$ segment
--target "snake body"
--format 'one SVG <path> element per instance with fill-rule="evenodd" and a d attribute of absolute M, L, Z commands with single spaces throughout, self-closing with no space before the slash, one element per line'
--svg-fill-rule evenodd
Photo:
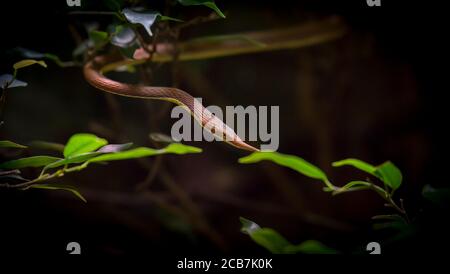
<path fill-rule="evenodd" d="M 166 87 L 160 87 L 137 85 L 118 82 L 108 78 L 102 74 L 102 68 L 109 64 L 111 60 L 106 56 L 98 56 L 86 63 L 83 70 L 85 78 L 93 87 L 111 93 L 122 96 L 146 99 L 153 99 L 166 101 L 174 103 L 186 109 L 201 126 L 209 132 L 225 141 L 225 142 L 238 148 L 250 151 L 259 151 L 256 148 L 246 143 L 229 127 L 220 119 L 214 115 L 207 109 L 196 99 L 188 93 L 178 88 Z"/>
<path fill-rule="evenodd" d="M 251 32 L 228 36 L 228 40 L 195 39 L 190 42 L 181 42 L 182 53 L 179 57 L 180 61 L 194 60 L 275 50 L 301 48 L 327 42 L 338 38 L 344 35 L 346 31 L 346 25 L 337 17 L 333 16 L 319 21 L 314 21 L 300 25 L 280 29 Z M 148 99 L 157 99 L 172 102 L 185 108 L 201 126 L 216 136 L 220 137 L 228 143 L 238 148 L 253 151 L 259 150 L 246 143 L 230 128 L 221 120 L 209 112 L 201 103 L 186 92 L 177 88 L 134 85 L 118 82 L 105 77 L 102 73 L 110 71 L 120 66 L 143 64 L 147 59 L 137 60 L 124 59 L 114 60 L 107 56 L 98 56 L 84 65 L 84 74 L 87 81 L 93 86 L 104 91 L 123 96 Z M 155 62 L 168 62 L 173 60 L 173 55 L 166 52 L 162 52 L 158 50 L 151 59 Z"/>

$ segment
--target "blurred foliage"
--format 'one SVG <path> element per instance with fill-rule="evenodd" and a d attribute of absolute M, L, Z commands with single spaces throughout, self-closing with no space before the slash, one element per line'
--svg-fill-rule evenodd
<path fill-rule="evenodd" d="M 253 241 L 275 254 L 291 254 L 295 253 L 314 254 L 334 254 L 338 253 L 336 250 L 332 249 L 317 241 L 313 240 L 308 240 L 297 245 L 292 244 L 287 240 L 283 236 L 273 229 L 269 228 L 261 228 L 259 225 L 252 221 L 242 217 L 239 218 L 242 224 L 241 232 L 249 235 Z"/>

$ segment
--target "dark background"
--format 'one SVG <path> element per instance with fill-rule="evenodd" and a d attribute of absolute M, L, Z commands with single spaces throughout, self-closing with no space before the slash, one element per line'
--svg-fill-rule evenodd
<path fill-rule="evenodd" d="M 277 2 L 279 1 L 216 1 L 228 18 L 189 29 L 184 38 L 202 34 L 217 34 L 266 29 L 313 21 L 330 16 L 340 16 L 348 26 L 347 34 L 338 40 L 306 48 L 181 63 L 180 87 L 194 95 L 203 97 L 206 105 L 280 105 L 280 152 L 298 155 L 319 166 L 339 185 L 365 175 L 350 169 L 333 169 L 330 162 L 349 157 L 359 158 L 376 165 L 390 159 L 403 171 L 404 181 L 396 196 L 404 198 L 406 207 L 412 216 L 419 216 L 427 206 L 420 195 L 423 185 L 448 186 L 444 156 L 447 112 L 443 70 L 445 25 L 441 7 L 431 2 L 382 1 L 382 7 L 368 8 L 365 1 L 314 1 Z M 385 234 L 371 231 L 371 216 L 388 212 L 380 198 L 371 192 L 358 192 L 333 197 L 321 191 L 321 185 L 292 171 L 271 164 L 239 165 L 236 160 L 246 154 L 219 143 L 192 143 L 204 149 L 203 154 L 162 157 L 161 171 L 148 189 L 136 191 L 136 185 L 145 179 L 155 159 L 144 162 L 130 160 L 112 163 L 107 166 L 93 166 L 79 173 L 66 175 L 60 181 L 77 187 L 89 202 L 85 204 L 64 191 L 31 191 L 0 190 L 1 225 L 0 250 L 6 253 L 23 252 L 64 253 L 68 241 L 78 241 L 86 254 L 183 253 L 267 254 L 240 231 L 239 216 L 244 216 L 266 227 L 272 227 L 294 243 L 314 238 L 347 253 L 361 250 L 369 241 L 385 239 Z M 63 143 L 75 132 L 91 132 L 108 139 L 112 143 L 131 141 L 137 145 L 154 146 L 147 137 L 150 132 L 170 133 L 171 118 L 166 103 L 109 96 L 89 86 L 85 81 L 79 68 L 62 69 L 47 61 L 49 68 L 32 67 L 20 71 L 20 79 L 30 83 L 27 88 L 16 89 L 9 93 L 0 131 L 1 138 L 26 143 L 32 140 L 43 140 Z M 90 16 L 69 15 L 64 1 L 6 1 L 1 8 L 1 73 L 11 73 L 11 65 L 21 58 L 9 52 L 17 46 L 55 54 L 68 61 L 76 44 L 70 29 L 76 29 L 83 37 L 83 23 L 98 20 Z M 439 247 L 448 241 L 445 212 L 432 211 L 419 234 L 387 246 L 386 253 L 440 251 Z M 156 203 L 159 198 L 174 206 L 181 204 L 166 188 L 172 183 L 180 187 L 193 201 L 210 228 L 205 231 L 170 214 Z M 171 85 L 170 65 L 164 65 L 155 73 L 158 84 Z M 205 8 L 189 8 L 188 16 L 205 15 Z M 1 157 L 15 157 L 10 154 Z"/>

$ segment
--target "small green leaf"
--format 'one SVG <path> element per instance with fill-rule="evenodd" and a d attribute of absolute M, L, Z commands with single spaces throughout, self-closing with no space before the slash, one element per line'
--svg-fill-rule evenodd
<path fill-rule="evenodd" d="M 24 158 L 4 162 L 0 164 L 0 168 L 9 169 L 18 169 L 28 167 L 36 167 L 45 166 L 47 165 L 55 162 L 61 160 L 61 158 L 54 157 L 48 156 L 34 156 L 30 157 Z"/>
<path fill-rule="evenodd" d="M 97 49 L 102 47 L 108 43 L 109 39 L 109 34 L 106 32 L 94 30 L 90 32 L 89 31 L 89 36 L 92 41 L 93 41 L 94 45 Z"/>
<path fill-rule="evenodd" d="M 338 252 L 334 249 L 327 246 L 326 246 L 320 242 L 315 240 L 307 240 L 298 245 L 290 245 L 285 248 L 284 252 L 287 253 L 295 253 L 314 254 L 337 254 Z"/>
<path fill-rule="evenodd" d="M 26 146 L 19 144 L 13 142 L 8 140 L 1 140 L 0 143 L 0 148 L 27 148 Z"/>
<path fill-rule="evenodd" d="M 122 0 L 103 0 L 103 2 L 106 6 L 109 9 L 113 11 L 119 11 L 124 4 L 124 1 Z"/>
<path fill-rule="evenodd" d="M 35 185 L 31 185 L 30 188 L 42 189 L 57 190 L 63 190 L 68 191 L 72 193 L 84 202 L 87 203 L 87 200 L 75 189 L 69 186 L 58 186 L 47 184 L 33 184 Z"/>
<path fill-rule="evenodd" d="M 159 149 L 159 153 L 166 153 L 182 155 L 183 154 L 197 153 L 201 153 L 202 151 L 202 149 L 197 147 L 190 146 L 179 143 L 171 143 L 166 147 L 160 150 Z"/>
<path fill-rule="evenodd" d="M 83 133 L 79 133 L 72 136 L 69 140 L 66 145 L 63 153 L 65 158 L 71 157 L 93 151 L 107 144 L 107 140 L 98 137 L 92 134 Z"/>
<path fill-rule="evenodd" d="M 282 166 L 288 167 L 302 174 L 311 178 L 318 179 L 324 181 L 324 182 L 329 180 L 323 171 L 317 167 L 303 159 L 297 156 L 278 153 L 279 152 L 254 152 L 248 156 L 239 159 L 239 163 L 247 164 L 250 163 L 254 163 L 266 160 L 268 160 Z"/>
<path fill-rule="evenodd" d="M 171 21 L 180 22 L 184 22 L 183 20 L 167 16 L 166 16 L 159 14 L 159 19 L 162 21 Z"/>
<path fill-rule="evenodd" d="M 377 215 L 372 217 L 373 220 L 382 220 L 399 221 L 404 222 L 404 220 L 400 215 L 396 214 L 389 214 L 385 215 Z"/>
<path fill-rule="evenodd" d="M 223 14 L 223 13 L 217 6 L 213 0 L 178 0 L 179 3 L 185 6 L 189 6 L 202 5 L 207 7 L 215 11 L 220 17 L 225 18 L 227 17 Z"/>
<path fill-rule="evenodd" d="M 161 15 L 157 12 L 152 11 L 142 12 L 135 11 L 128 8 L 126 8 L 122 10 L 122 11 L 127 20 L 131 23 L 136 24 L 141 24 L 146 30 L 149 35 L 152 36 L 151 26 L 154 24 L 157 18 L 157 17 Z"/>
<path fill-rule="evenodd" d="M 243 217 L 239 217 L 241 224 L 242 224 L 241 231 L 246 234 L 250 234 L 257 230 L 261 228 L 259 225 L 254 222 Z"/>
<path fill-rule="evenodd" d="M 47 66 L 45 62 L 44 61 L 40 61 L 32 59 L 26 59 L 21 61 L 20 61 L 14 64 L 13 67 L 16 70 L 29 66 L 34 65 L 32 64 L 37 64 L 41 65 L 41 66 L 46 68 Z"/>
<path fill-rule="evenodd" d="M 53 163 L 45 167 L 45 169 L 54 168 L 65 165 L 82 163 L 87 161 L 95 157 L 109 153 L 115 153 L 123 151 L 127 149 L 131 146 L 132 146 L 132 143 L 126 143 L 124 144 L 112 144 L 106 145 L 94 152 L 90 152 L 74 155 Z"/>
<path fill-rule="evenodd" d="M 136 34 L 131 28 L 123 25 L 119 25 L 115 27 L 115 30 L 111 38 L 111 43 L 116 46 L 123 48 L 126 48 L 131 46 L 135 43 L 136 39 Z"/>
<path fill-rule="evenodd" d="M 333 167 L 350 166 L 352 166 L 358 169 L 370 174 L 374 176 L 378 176 L 376 174 L 375 175 L 376 167 L 363 161 L 357 159 L 349 158 L 350 159 L 346 159 L 334 162 L 332 164 Z"/>
<path fill-rule="evenodd" d="M 401 184 L 403 179 L 401 171 L 392 163 L 392 162 L 388 161 L 378 166 L 375 172 L 375 173 L 384 183 L 392 189 L 394 190 L 398 188 Z"/>
<path fill-rule="evenodd" d="M 14 76 L 9 74 L 4 74 L 0 76 L 0 88 L 3 89 L 6 87 L 10 88 L 21 87 L 26 87 L 28 83 L 15 79 L 14 80 Z"/>
<path fill-rule="evenodd" d="M 264 247 L 272 253 L 275 254 L 282 254 L 286 253 L 287 247 L 291 245 L 285 238 L 276 231 L 270 228 L 261 228 L 254 231 L 249 235 L 256 243 Z"/>
<path fill-rule="evenodd" d="M 122 12 L 128 21 L 133 24 L 139 24 L 143 26 L 146 30 L 150 37 L 152 34 L 151 28 L 158 18 L 162 21 L 170 21 L 183 22 L 183 20 L 167 16 L 162 15 L 158 12 L 154 11 L 139 11 L 126 8 Z M 119 47 L 124 48 L 132 46 L 136 40 L 136 35 L 132 28 L 126 25 L 118 25 L 112 34 L 111 43 Z"/>

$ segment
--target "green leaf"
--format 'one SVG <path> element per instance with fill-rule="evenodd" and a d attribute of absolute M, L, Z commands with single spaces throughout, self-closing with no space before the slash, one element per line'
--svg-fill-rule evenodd
<path fill-rule="evenodd" d="M 122 12 L 127 20 L 131 23 L 135 24 L 139 24 L 143 26 L 146 30 L 150 37 L 152 34 L 151 28 L 158 18 L 163 21 L 172 21 L 183 22 L 183 20 L 167 16 L 162 15 L 158 12 L 154 11 L 141 11 L 133 10 L 128 8 L 124 8 Z M 117 39 L 115 39 L 114 42 L 117 43 Z"/>
<path fill-rule="evenodd" d="M 107 144 L 107 140 L 98 137 L 92 134 L 83 133 L 79 133 L 72 136 L 69 140 L 66 145 L 63 153 L 65 158 L 71 157 L 93 151 Z"/>
<path fill-rule="evenodd" d="M 140 147 L 133 149 L 125 151 L 114 153 L 104 154 L 89 160 L 88 163 L 97 162 L 102 162 L 120 160 L 132 159 L 145 157 L 163 154 L 179 154 L 177 155 L 192 153 L 200 153 L 202 150 L 199 148 L 185 145 L 178 143 L 173 143 L 164 148 L 159 150 L 145 147 Z"/>
<path fill-rule="evenodd" d="M 294 253 L 315 254 L 337 254 L 338 252 L 334 249 L 327 246 L 326 246 L 320 242 L 315 240 L 307 240 L 298 245 L 290 245 L 285 248 L 285 253 Z"/>
<path fill-rule="evenodd" d="M 70 61 L 62 61 L 57 55 L 49 53 L 44 53 L 44 57 L 52 61 L 59 66 L 62 67 L 74 66 L 76 64 Z"/>
<path fill-rule="evenodd" d="M 0 88 L 3 89 L 6 87 L 10 88 L 21 87 L 26 87 L 28 84 L 25 82 L 15 79 L 14 80 L 14 76 L 10 74 L 4 74 L 0 76 Z"/>
<path fill-rule="evenodd" d="M 269 228 L 262 228 L 257 224 L 252 221 L 242 217 L 239 218 L 242 224 L 241 232 L 249 235 L 253 241 L 262 246 L 268 250 L 272 253 L 277 254 L 291 254 L 295 253 L 316 254 L 334 254 L 338 252 L 333 249 L 328 247 L 317 241 L 311 240 L 306 241 L 298 245 L 293 245 L 280 234 L 276 230 Z"/>
<path fill-rule="evenodd" d="M 154 24 L 157 18 L 157 17 L 161 15 L 157 12 L 152 11 L 142 12 L 135 11 L 128 8 L 126 8 L 121 11 L 130 23 L 137 24 L 141 24 L 146 30 L 149 35 L 152 36 L 151 26 Z"/>
<path fill-rule="evenodd" d="M 54 157 L 48 156 L 33 156 L 31 157 L 23 158 L 4 162 L 0 164 L 0 168 L 9 169 L 18 169 L 28 167 L 36 167 L 45 166 L 54 162 L 61 160 L 61 158 Z"/>
<path fill-rule="evenodd" d="M 189 6 L 202 5 L 207 7 L 215 11 L 220 17 L 225 18 L 227 17 L 223 14 L 223 13 L 217 6 L 213 0 L 178 0 L 179 3 L 185 6 Z"/>
<path fill-rule="evenodd" d="M 29 59 L 40 59 L 45 57 L 45 54 L 32 50 L 25 48 L 21 47 L 17 47 L 13 50 L 22 56 L 23 57 Z"/>
<path fill-rule="evenodd" d="M 239 163 L 247 164 L 252 163 L 268 160 L 282 166 L 288 167 L 308 177 L 321 180 L 328 183 L 328 178 L 322 170 L 298 156 L 283 154 L 276 152 L 254 152 L 248 156 L 239 159 Z"/>
<path fill-rule="evenodd" d="M 376 169 L 376 167 L 363 161 L 357 159 L 349 158 L 350 159 L 346 159 L 334 162 L 332 164 L 333 167 L 350 166 L 352 166 L 356 168 L 372 175 L 377 176 L 375 173 Z"/>
<path fill-rule="evenodd" d="M 14 64 L 13 67 L 16 70 L 29 66 L 34 65 L 32 64 L 37 64 L 41 65 L 41 66 L 46 68 L 47 66 L 45 62 L 44 61 L 40 61 L 32 59 L 26 59 L 21 61 L 20 61 Z"/>
<path fill-rule="evenodd" d="M 19 144 L 13 142 L 8 140 L 1 140 L 0 143 L 0 148 L 27 148 L 26 146 Z"/>
<path fill-rule="evenodd" d="M 392 162 L 388 161 L 378 166 L 375 172 L 376 175 L 388 186 L 392 189 L 394 190 L 398 188 L 401 184 L 403 179 L 401 171 L 400 171 Z"/>
<path fill-rule="evenodd" d="M 33 184 L 35 185 L 31 185 L 30 188 L 42 189 L 57 190 L 63 190 L 68 191 L 72 193 L 84 202 L 87 203 L 87 201 L 77 190 L 72 187 L 68 186 L 58 186 L 47 184 Z"/>
<path fill-rule="evenodd" d="M 139 158 L 156 155 L 159 154 L 157 150 L 145 147 L 138 147 L 140 148 L 136 148 L 129 150 L 115 153 L 105 154 L 98 156 L 89 160 L 89 163 L 96 162 L 102 162 L 120 160 Z"/>
<path fill-rule="evenodd" d="M 185 21 L 177 18 L 166 16 L 159 14 L 159 19 L 162 21 L 172 21 L 179 22 L 183 22 Z"/>
<path fill-rule="evenodd" d="M 96 48 L 100 48 L 107 44 L 109 40 L 109 34 L 106 32 L 94 30 L 90 32 L 89 33 L 89 38 L 93 41 L 94 45 Z"/>
<path fill-rule="evenodd" d="M 402 176 L 401 172 L 392 162 L 388 161 L 378 166 L 374 166 L 360 160 L 349 158 L 351 159 L 346 159 L 332 163 L 333 167 L 339 167 L 348 165 L 356 168 L 374 176 L 380 179 L 387 186 L 394 190 L 398 188 L 401 184 L 402 180 Z"/>
<path fill-rule="evenodd" d="M 250 237 L 258 244 L 264 247 L 272 253 L 275 254 L 285 254 L 288 246 L 292 245 L 281 235 L 276 231 L 270 228 L 261 228 L 256 230 L 250 234 Z"/>
<path fill-rule="evenodd" d="M 180 155 L 184 154 L 197 153 L 201 153 L 202 151 L 202 149 L 197 147 L 190 146 L 179 143 L 172 143 L 160 150 L 159 151 L 160 154 L 165 154 L 167 153 Z"/>

